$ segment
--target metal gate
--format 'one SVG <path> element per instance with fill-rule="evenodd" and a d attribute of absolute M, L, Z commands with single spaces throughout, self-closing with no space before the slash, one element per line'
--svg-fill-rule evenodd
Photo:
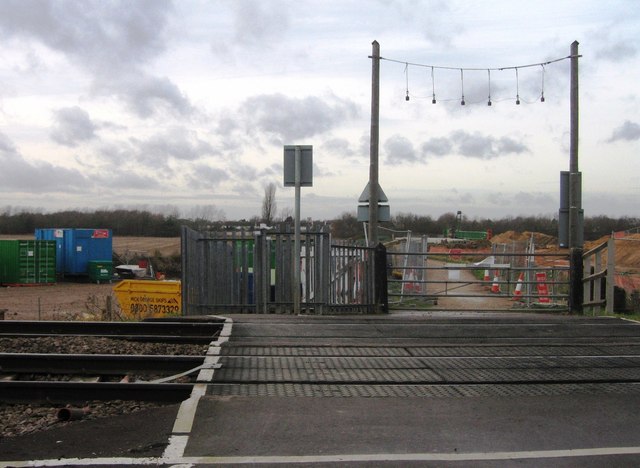
<path fill-rule="evenodd" d="M 199 232 L 183 226 L 181 238 L 182 262 L 182 310 L 185 315 L 201 315 L 215 313 L 291 313 L 293 309 L 294 285 L 294 232 L 251 231 Z M 301 312 L 320 314 L 341 312 L 358 313 L 368 313 L 374 311 L 374 249 L 342 245 L 331 245 L 329 232 L 303 232 L 301 236 L 301 250 L 299 254 L 301 273 L 300 291 L 301 295 Z"/>
<path fill-rule="evenodd" d="M 390 309 L 431 310 L 454 310 L 495 311 L 521 309 L 540 309 L 566 312 L 569 308 L 570 280 L 569 254 L 557 253 L 536 253 L 530 243 L 497 244 L 485 249 L 449 248 L 431 245 L 426 238 L 409 238 L 387 251 L 390 272 L 389 285 L 389 305 Z"/>

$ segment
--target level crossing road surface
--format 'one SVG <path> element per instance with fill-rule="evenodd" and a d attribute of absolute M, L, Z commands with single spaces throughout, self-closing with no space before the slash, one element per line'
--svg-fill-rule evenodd
<path fill-rule="evenodd" d="M 138 457 L 114 434 L 120 445 L 109 448 L 111 437 L 106 427 L 100 434 L 105 449 L 91 456 L 76 449 L 77 465 L 130 465 L 153 464 L 163 466 L 261 465 L 272 466 L 421 466 L 445 467 L 636 466 L 640 465 L 640 324 L 618 319 L 532 314 L 416 313 L 407 312 L 382 316 L 340 316 L 228 315 L 224 331 L 211 347 L 192 397 L 176 408 L 172 427 L 168 427 L 171 411 L 148 416 L 147 430 L 168 438 L 161 448 Z M 67 453 L 60 460 L 37 458 L 51 466 L 70 461 Z"/>

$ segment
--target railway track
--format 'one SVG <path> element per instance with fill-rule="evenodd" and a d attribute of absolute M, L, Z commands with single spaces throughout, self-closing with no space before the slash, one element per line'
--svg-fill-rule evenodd
<path fill-rule="evenodd" d="M 204 318 L 197 320 L 156 320 L 141 322 L 108 322 L 0 321 L 0 341 L 9 352 L 0 353 L 0 403 L 46 402 L 53 403 L 79 403 L 89 400 L 133 400 L 163 402 L 177 402 L 188 398 L 199 370 L 203 368 L 207 345 L 216 339 L 222 328 L 222 321 L 215 318 Z M 32 352 L 33 348 L 45 350 L 66 348 L 83 351 L 55 352 Z M 166 347 L 188 354 L 158 354 Z"/>
<path fill-rule="evenodd" d="M 32 338 L 56 336 L 90 336 L 126 339 L 137 341 L 152 341 L 190 343 L 208 343 L 221 332 L 222 320 L 214 318 L 209 321 L 205 320 L 187 320 L 183 321 L 155 320 L 139 322 L 90 322 L 38 321 L 0 321 L 0 337 L 13 337 Z"/>

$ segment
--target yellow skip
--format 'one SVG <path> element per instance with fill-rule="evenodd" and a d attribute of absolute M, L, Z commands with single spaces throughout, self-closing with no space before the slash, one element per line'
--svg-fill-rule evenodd
<path fill-rule="evenodd" d="M 175 316 L 181 314 L 181 281 L 128 280 L 123 280 L 114 287 L 114 292 L 119 303 L 124 316 L 130 319 L 137 320 L 143 319 L 149 317 L 158 317 Z"/>

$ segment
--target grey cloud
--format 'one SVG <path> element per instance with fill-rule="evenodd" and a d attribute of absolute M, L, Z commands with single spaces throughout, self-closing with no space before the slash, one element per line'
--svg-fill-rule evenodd
<path fill-rule="evenodd" d="M 80 171 L 59 167 L 48 163 L 34 164 L 30 164 L 23 160 L 19 160 L 12 164 L 4 165 L 0 180 L 0 185 L 3 189 L 18 192 L 27 190 L 30 192 L 37 192 L 41 193 L 53 191 L 58 192 L 77 192 L 90 186 L 89 181 Z"/>
<path fill-rule="evenodd" d="M 269 43 L 282 37 L 290 22 L 285 6 L 280 2 L 272 2 L 266 3 L 262 1 L 252 0 L 247 0 L 239 2 L 233 2 L 235 12 L 234 19 L 236 40 L 243 45 L 257 46 L 263 48 L 268 47 Z"/>
<path fill-rule="evenodd" d="M 194 169 L 188 178 L 189 180 L 189 186 L 198 189 L 210 189 L 229 179 L 229 174 L 225 171 L 221 169 L 202 164 L 195 165 Z"/>
<path fill-rule="evenodd" d="M 279 163 L 275 163 L 270 166 L 264 169 L 262 173 L 262 174 L 266 176 L 275 175 L 273 174 L 279 175 L 283 174 L 283 164 Z"/>
<path fill-rule="evenodd" d="M 225 110 L 219 113 L 224 116 L 218 118 L 215 126 L 214 133 L 219 137 L 218 146 L 222 152 L 232 157 L 233 157 L 243 150 L 243 148 L 247 143 L 246 133 L 240 132 L 241 128 L 239 124 L 239 119 L 228 117 L 229 111 Z"/>
<path fill-rule="evenodd" d="M 139 174 L 130 170 L 125 171 L 120 171 L 116 174 L 112 174 L 105 176 L 96 174 L 95 179 L 100 182 L 102 186 L 112 189 L 139 190 L 157 189 L 162 188 L 157 178 L 153 176 Z"/>
<path fill-rule="evenodd" d="M 4 134 L 0 133 L 0 163 L 2 167 L 0 174 L 0 186 L 2 191 L 20 192 L 25 191 L 41 193 L 50 191 L 61 192 L 76 192 L 82 189 L 86 189 L 90 184 L 86 177 L 78 171 L 57 166 L 47 163 L 32 164 L 26 161 L 20 154 L 11 140 Z"/>
<path fill-rule="evenodd" d="M 239 127 L 237 121 L 228 117 L 222 117 L 217 121 L 216 132 L 217 133 L 223 136 L 227 136 L 238 130 Z"/>
<path fill-rule="evenodd" d="M 451 139 L 456 146 L 457 152 L 463 156 L 482 159 L 490 159 L 498 157 L 508 153 L 519 154 L 524 153 L 529 151 L 526 146 L 509 137 L 502 137 L 498 140 L 489 135 L 482 135 L 477 132 L 472 134 L 462 130 L 451 133 Z"/>
<path fill-rule="evenodd" d="M 358 145 L 357 152 L 358 156 L 369 157 L 370 155 L 371 144 L 370 137 L 370 133 L 365 133 L 360 137 Z"/>
<path fill-rule="evenodd" d="M 106 2 L 102 0 L 55 0 L 3 0 L 0 4 L 0 34 L 5 37 L 16 37 L 37 40 L 52 49 L 65 53 L 81 66 L 91 69 L 95 72 L 111 72 L 115 69 L 128 69 L 154 57 L 165 48 L 163 35 L 171 8 L 170 0 L 140 0 L 133 2 L 126 0 L 114 0 Z"/>
<path fill-rule="evenodd" d="M 279 93 L 268 95 L 262 95 L 249 98 L 242 104 L 241 111 L 245 118 L 248 129 L 256 129 L 278 138 L 283 142 L 290 142 L 324 133 L 353 118 L 358 115 L 358 108 L 354 102 L 332 96 L 324 99 L 318 97 L 294 98 Z"/>
<path fill-rule="evenodd" d="M 498 138 L 488 135 L 484 135 L 477 132 L 471 133 L 461 130 L 453 132 L 447 137 L 432 137 L 420 145 L 418 154 L 414 151 L 413 146 L 406 138 L 397 136 L 390 138 L 385 144 L 385 150 L 390 154 L 392 150 L 396 156 L 389 159 L 390 162 L 395 161 L 418 162 L 425 161 L 430 157 L 442 157 L 456 153 L 468 158 L 490 159 L 510 154 L 520 154 L 530 152 L 529 148 L 524 144 L 508 136 Z"/>
<path fill-rule="evenodd" d="M 520 154 L 529 152 L 529 149 L 523 144 L 511 138 L 507 137 L 501 137 L 496 143 L 497 150 L 500 154 L 507 153 Z"/>
<path fill-rule="evenodd" d="M 454 38 L 464 30 L 463 24 L 457 21 L 455 16 L 451 11 L 450 2 L 443 0 L 430 1 L 428 5 L 422 5 L 418 2 L 413 1 L 409 2 L 401 0 L 393 0 L 388 2 L 393 9 L 398 11 L 405 23 L 415 23 L 422 31 L 423 35 L 430 43 L 445 46 L 449 46 Z M 394 16 L 396 12 L 391 12 Z"/>
<path fill-rule="evenodd" d="M 142 118 L 147 118 L 166 110 L 178 116 L 188 116 L 195 110 L 189 100 L 172 81 L 165 77 L 156 77 L 141 73 L 117 80 L 110 81 L 98 80 L 95 90 L 99 94 L 116 94 L 137 115 Z"/>
<path fill-rule="evenodd" d="M 624 141 L 634 141 L 640 139 L 640 124 L 627 120 L 619 127 L 614 130 L 611 136 L 607 141 L 609 142 Z"/>
<path fill-rule="evenodd" d="M 233 192 L 242 197 L 248 197 L 246 198 L 256 197 L 260 195 L 260 191 L 251 183 L 242 181 L 235 183 L 232 189 Z M 257 209 L 259 210 L 259 206 Z"/>
<path fill-rule="evenodd" d="M 384 150 L 386 154 L 386 160 L 388 163 L 393 165 L 405 163 L 412 163 L 419 162 L 420 158 L 410 140 L 404 137 L 397 135 L 395 135 L 386 140 L 384 144 Z"/>
<path fill-rule="evenodd" d="M 636 45 L 636 37 L 628 35 L 628 31 L 636 31 L 636 27 L 626 28 L 625 26 L 626 20 L 631 18 L 632 14 L 627 18 L 621 19 L 620 23 L 614 24 L 608 24 L 600 29 L 592 32 L 592 39 L 595 46 L 595 57 L 600 60 L 618 63 L 626 60 L 635 58 L 638 54 L 638 48 Z M 626 26 L 631 25 L 628 22 Z"/>
<path fill-rule="evenodd" d="M 489 136 L 484 136 L 477 133 L 471 134 L 461 130 L 453 133 L 451 137 L 453 141 L 457 146 L 457 152 L 464 156 L 485 159 L 490 159 L 497 156 L 497 155 L 494 149 L 494 139 Z"/>
<path fill-rule="evenodd" d="M 282 42 L 291 22 L 289 12 L 290 6 L 282 2 L 274 0 L 267 2 L 263 2 L 255 0 L 232 1 L 230 3 L 233 13 L 233 29 L 217 31 L 212 38 L 211 47 L 215 60 L 231 63 L 246 63 L 248 53 L 253 54 L 252 63 L 255 65 L 264 63 L 263 52 L 267 49 L 271 49 L 274 45 Z"/>
<path fill-rule="evenodd" d="M 79 143 L 89 141 L 96 138 L 96 126 L 92 121 L 88 113 L 79 107 L 75 107 L 61 108 L 54 112 L 54 116 L 56 121 L 51 132 L 51 138 L 58 143 L 66 146 L 73 147 L 77 146 Z"/>
<path fill-rule="evenodd" d="M 514 203 L 518 206 L 536 207 L 536 208 L 540 209 L 540 213 L 546 213 L 550 207 L 553 207 L 557 202 L 555 198 L 548 194 L 536 192 L 518 192 L 512 197 Z"/>
<path fill-rule="evenodd" d="M 442 199 L 445 202 L 450 206 L 466 206 L 471 205 L 475 203 L 475 198 L 472 193 L 466 192 L 461 193 L 454 189 L 452 189 L 449 193 L 443 196 Z"/>
<path fill-rule="evenodd" d="M 4 159 L 8 159 L 8 158 L 16 155 L 17 151 L 11 139 L 4 134 L 0 132 L 0 154 Z"/>
<path fill-rule="evenodd" d="M 355 152 L 351 148 L 350 144 L 348 140 L 343 138 L 334 138 L 323 142 L 322 147 L 323 151 L 326 151 L 344 158 L 345 157 L 351 157 L 355 156 Z"/>
<path fill-rule="evenodd" d="M 258 176 L 258 172 L 256 168 L 252 166 L 244 165 L 239 165 L 235 164 L 230 169 L 236 177 L 237 179 L 245 181 L 252 181 L 256 180 Z"/>
<path fill-rule="evenodd" d="M 98 151 L 100 156 L 100 160 L 105 163 L 115 165 L 119 165 L 130 160 L 135 151 L 130 143 L 112 142 L 101 144 Z"/>
<path fill-rule="evenodd" d="M 444 156 L 451 153 L 452 148 L 452 144 L 450 140 L 446 138 L 442 137 L 436 137 L 430 139 L 426 142 L 421 145 L 421 152 L 426 156 L 430 155 L 439 156 Z"/>
<path fill-rule="evenodd" d="M 166 164 L 169 159 L 188 161 L 194 161 L 206 156 L 212 155 L 216 152 L 209 143 L 199 138 L 196 132 L 192 132 L 185 129 L 176 127 L 162 133 L 159 133 L 145 140 L 132 140 L 133 145 L 135 146 L 140 160 L 157 165 L 161 165 Z"/>
<path fill-rule="evenodd" d="M 607 44 L 596 51 L 596 57 L 603 60 L 607 60 L 613 62 L 621 62 L 625 60 L 635 58 L 638 54 L 638 49 L 635 44 L 629 41 L 618 41 L 618 42 Z"/>
<path fill-rule="evenodd" d="M 538 192 L 521 192 L 514 193 L 490 192 L 483 196 L 483 200 L 493 205 L 505 208 L 512 207 L 519 209 L 518 214 L 529 213 L 537 213 L 541 214 L 548 213 L 553 213 L 557 208 L 557 199 L 550 194 Z"/>
<path fill-rule="evenodd" d="M 99 0 L 56 0 L 5 0 L 0 3 L 0 37 L 32 40 L 40 43 L 51 49 L 62 53 L 74 63 L 89 72 L 94 79 L 93 90 L 99 94 L 111 93 L 119 97 L 140 117 L 148 117 L 162 110 L 157 105 L 162 104 L 181 116 L 191 113 L 193 108 L 186 97 L 181 93 L 176 85 L 166 78 L 151 77 L 142 71 L 142 67 L 165 50 L 165 33 L 173 4 L 167 0 L 140 0 L 133 2 L 122 0 L 103 1 Z M 104 78 L 116 76 L 124 77 L 118 80 Z"/>
<path fill-rule="evenodd" d="M 179 170 L 169 163 L 177 162 L 175 166 L 182 166 L 186 162 L 197 162 L 205 158 L 216 154 L 216 150 L 206 141 L 200 138 L 196 132 L 180 127 L 174 127 L 162 132 L 157 133 L 145 139 L 132 138 L 125 141 L 113 141 L 99 145 L 99 161 L 101 170 L 122 172 L 126 170 L 152 172 L 156 178 L 165 173 L 171 168 Z"/>
<path fill-rule="evenodd" d="M 319 165 L 314 162 L 313 167 L 313 177 L 315 178 L 335 176 L 336 172 L 330 170 L 323 167 Z"/>

